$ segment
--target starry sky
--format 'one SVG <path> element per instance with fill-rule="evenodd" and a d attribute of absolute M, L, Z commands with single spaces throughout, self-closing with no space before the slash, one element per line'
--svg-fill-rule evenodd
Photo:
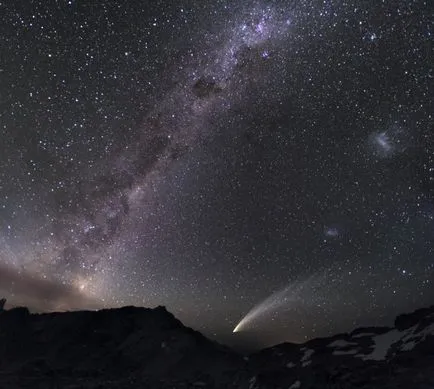
<path fill-rule="evenodd" d="M 184 323 L 225 344 L 262 346 L 285 341 L 299 342 L 365 325 L 388 325 L 395 315 L 434 302 L 434 157 L 432 44 L 434 11 L 431 1 L 344 0 L 256 1 L 195 0 L 167 1 L 0 0 L 0 134 L 0 292 L 12 305 L 25 305 L 36 311 L 88 309 L 126 305 L 153 306 L 164 305 Z"/>

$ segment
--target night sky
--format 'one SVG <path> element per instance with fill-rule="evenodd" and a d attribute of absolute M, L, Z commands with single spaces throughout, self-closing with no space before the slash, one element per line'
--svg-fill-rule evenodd
<path fill-rule="evenodd" d="M 163 305 L 188 325 L 225 344 L 295 342 L 348 330 L 360 325 L 388 325 L 396 314 L 434 303 L 434 157 L 432 44 L 434 4 L 430 1 L 345 0 L 257 1 L 192 0 L 170 1 L 0 0 L 0 292 L 11 305 L 25 305 L 36 311 L 43 311 L 135 305 L 150 307 Z"/>

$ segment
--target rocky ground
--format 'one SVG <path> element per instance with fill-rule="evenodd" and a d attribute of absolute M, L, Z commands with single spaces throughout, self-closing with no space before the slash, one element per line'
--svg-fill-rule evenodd
<path fill-rule="evenodd" d="M 31 388 L 193 388 L 229 388 L 254 389 L 283 388 L 287 389 L 308 388 L 410 388 L 423 389 L 434 388 L 434 307 L 397 317 L 394 328 L 360 328 L 348 334 L 313 340 L 301 345 L 285 343 L 261 351 L 247 357 L 241 356 L 230 349 L 209 340 L 198 332 L 186 327 L 163 307 L 152 309 L 126 307 L 121 309 L 41 314 L 30 314 L 26 308 L 17 308 L 0 313 L 0 389 Z"/>

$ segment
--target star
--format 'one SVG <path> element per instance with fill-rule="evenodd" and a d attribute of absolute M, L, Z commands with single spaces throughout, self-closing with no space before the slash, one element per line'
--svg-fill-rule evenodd
<path fill-rule="evenodd" d="M 186 324 L 229 343 L 249 330 L 263 346 L 349 331 L 361 323 L 385 325 L 396 315 L 431 303 L 434 296 L 433 279 L 433 182 L 432 90 L 429 76 L 432 67 L 428 55 L 430 15 L 424 2 L 411 2 L 399 9 L 390 2 L 376 2 L 369 7 L 354 0 L 343 2 L 171 2 L 146 5 L 129 2 L 60 2 L 56 7 L 39 0 L 25 6 L 19 2 L 1 2 L 2 36 L 6 49 L 1 68 L 0 130 L 3 142 L 0 158 L 0 294 L 16 305 L 28 305 L 33 311 L 104 308 L 122 305 L 165 306 Z"/>

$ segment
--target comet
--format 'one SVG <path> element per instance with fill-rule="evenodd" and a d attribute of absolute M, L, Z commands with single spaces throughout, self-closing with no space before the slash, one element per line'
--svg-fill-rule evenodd
<path fill-rule="evenodd" d="M 254 322 L 261 318 L 263 318 L 267 315 L 275 312 L 284 307 L 285 309 L 292 308 L 298 304 L 302 304 L 307 300 L 308 302 L 311 298 L 306 299 L 307 296 L 312 296 L 325 278 L 324 274 L 320 275 L 312 275 L 306 279 L 292 282 L 292 283 L 279 291 L 275 292 L 253 307 L 238 323 L 233 330 L 233 334 L 246 329 Z"/>

